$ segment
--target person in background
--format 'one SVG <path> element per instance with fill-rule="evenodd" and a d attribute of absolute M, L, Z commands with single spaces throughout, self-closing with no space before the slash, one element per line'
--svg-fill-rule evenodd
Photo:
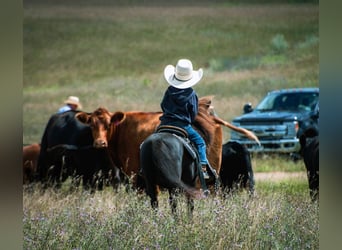
<path fill-rule="evenodd" d="M 206 145 L 203 139 L 197 131 L 191 126 L 194 121 L 196 116 L 198 113 L 198 97 L 196 92 L 191 88 L 200 81 L 203 75 L 203 71 L 201 68 L 197 71 L 193 70 L 193 66 L 191 61 L 187 59 L 179 59 L 176 66 L 171 65 L 167 65 L 164 70 L 164 77 L 170 86 L 166 90 L 160 105 L 163 112 L 162 116 L 160 117 L 161 125 L 170 125 L 179 127 L 187 131 L 189 139 L 196 145 L 198 151 L 203 173 L 205 179 L 209 179 L 209 176 L 206 170 L 208 163 L 209 165 L 206 154 Z"/>
<path fill-rule="evenodd" d="M 68 99 L 67 99 L 64 101 L 65 105 L 60 108 L 59 109 L 57 113 L 62 113 L 67 111 L 81 109 L 82 107 L 78 97 L 76 96 L 69 96 Z"/>

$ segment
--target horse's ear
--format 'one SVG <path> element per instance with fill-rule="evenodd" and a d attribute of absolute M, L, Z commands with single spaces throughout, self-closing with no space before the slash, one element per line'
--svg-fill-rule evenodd
<path fill-rule="evenodd" d="M 115 112 L 111 117 L 111 123 L 114 123 L 112 124 L 117 125 L 121 123 L 125 120 L 126 116 L 124 112 L 118 111 L 119 112 Z"/>
<path fill-rule="evenodd" d="M 208 109 L 211 106 L 212 100 L 214 97 L 214 95 L 209 95 L 211 96 L 206 96 L 199 98 L 199 105 L 202 106 L 203 106 Z"/>
<path fill-rule="evenodd" d="M 76 114 L 75 117 L 78 120 L 83 123 L 88 124 L 90 123 L 90 114 L 89 114 L 85 112 L 80 112 Z"/>

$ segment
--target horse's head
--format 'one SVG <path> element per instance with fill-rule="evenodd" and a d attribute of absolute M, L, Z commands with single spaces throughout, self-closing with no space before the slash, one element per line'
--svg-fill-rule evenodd
<path fill-rule="evenodd" d="M 214 96 L 206 96 L 199 98 L 199 112 L 196 118 L 194 125 L 199 132 L 202 136 L 206 143 L 207 147 L 207 153 L 208 159 L 212 167 L 219 173 L 221 162 L 223 136 L 222 126 L 218 124 L 214 121 L 215 113 L 214 108 L 212 104 L 212 100 Z"/>

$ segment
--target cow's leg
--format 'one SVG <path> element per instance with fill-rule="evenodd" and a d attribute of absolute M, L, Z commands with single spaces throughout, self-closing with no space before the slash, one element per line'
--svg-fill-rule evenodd
<path fill-rule="evenodd" d="M 95 173 L 94 173 L 93 177 L 93 181 L 91 185 L 92 191 L 99 190 L 97 191 L 102 191 L 103 189 L 104 183 L 104 179 L 105 177 L 103 172 L 100 168 L 100 170 Z"/>
<path fill-rule="evenodd" d="M 104 186 L 104 181 L 105 177 L 104 173 L 100 170 L 100 173 L 98 175 L 98 179 L 97 190 L 102 191 Z"/>
<path fill-rule="evenodd" d="M 309 187 L 311 200 L 314 201 L 318 200 L 319 186 L 319 180 L 318 173 L 315 171 L 311 171 L 313 172 L 308 171 L 308 175 Z"/>
<path fill-rule="evenodd" d="M 119 186 L 121 182 L 120 171 L 120 169 L 116 167 L 112 167 L 114 168 L 111 171 L 111 183 L 114 190 L 114 191 L 118 191 Z"/>
<path fill-rule="evenodd" d="M 81 180 L 81 176 L 74 174 L 72 176 L 70 190 L 71 192 L 75 190 L 77 190 L 80 185 Z"/>
<path fill-rule="evenodd" d="M 314 189 L 310 189 L 310 196 L 312 201 L 315 202 L 317 199 L 318 201 L 318 190 Z"/>
<path fill-rule="evenodd" d="M 54 187 L 52 188 L 59 189 L 61 186 L 61 181 L 60 183 L 61 178 L 61 174 L 63 162 L 63 158 L 62 160 L 63 155 L 60 153 L 58 149 L 55 149 L 50 152 L 49 153 L 49 162 L 48 166 L 49 166 L 47 173 L 47 182 L 49 187 Z"/>
<path fill-rule="evenodd" d="M 88 191 L 91 186 L 92 186 L 93 182 L 93 176 L 91 174 L 85 173 L 84 175 L 83 173 L 82 180 L 82 184 L 83 190 Z"/>
<path fill-rule="evenodd" d="M 90 181 L 89 186 L 91 193 L 94 193 L 97 188 L 99 184 L 100 177 L 99 173 L 100 174 L 99 172 L 94 172 L 92 176 L 90 177 Z"/>
<path fill-rule="evenodd" d="M 250 155 L 247 149 L 245 148 L 244 147 L 244 152 L 245 158 L 244 156 L 246 167 L 247 165 L 247 171 L 246 175 L 248 175 L 248 181 L 247 179 L 249 190 L 249 195 L 250 197 L 254 196 L 255 186 L 254 174 L 252 166 L 251 159 Z"/>
<path fill-rule="evenodd" d="M 96 173 L 92 173 L 94 174 L 92 175 L 89 187 L 90 187 L 90 191 L 91 193 L 95 193 L 95 191 L 97 188 L 99 181 L 99 177 L 97 172 L 94 172 Z"/>
<path fill-rule="evenodd" d="M 63 163 L 62 159 L 56 163 L 56 170 L 55 168 L 56 172 L 54 174 L 54 186 L 56 189 L 60 189 L 61 188 L 62 178 L 62 173 Z"/>
<path fill-rule="evenodd" d="M 252 197 L 254 196 L 255 188 L 255 182 L 253 173 L 248 173 L 248 182 L 249 192 L 249 196 Z"/>
<path fill-rule="evenodd" d="M 61 168 L 61 164 L 63 164 L 59 161 L 55 161 L 55 164 L 49 168 L 48 174 L 48 178 L 49 186 L 53 187 L 55 189 L 59 189 L 61 186 L 60 178 Z"/>
<path fill-rule="evenodd" d="M 49 187 L 53 187 L 53 186 L 55 179 L 55 175 L 57 174 L 55 174 L 57 166 L 55 165 L 50 165 L 47 171 L 46 176 L 46 185 L 44 186 Z"/>
<path fill-rule="evenodd" d="M 39 170 L 39 178 L 41 182 L 43 189 L 46 189 L 52 187 L 53 179 L 54 174 L 56 170 L 54 169 L 56 168 L 54 160 L 54 155 L 51 153 L 53 152 L 49 152 L 45 153 L 41 160 L 40 163 L 41 164 Z"/>

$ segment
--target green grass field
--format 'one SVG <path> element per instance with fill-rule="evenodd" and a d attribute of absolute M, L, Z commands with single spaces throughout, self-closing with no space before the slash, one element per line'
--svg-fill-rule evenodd
<path fill-rule="evenodd" d="M 203 67 L 204 71 L 204 79 L 195 88 L 199 96 L 215 95 L 214 105 L 218 114 L 228 121 L 241 113 L 243 104 L 250 101 L 255 105 L 270 90 L 280 88 L 318 86 L 319 69 L 318 50 L 318 5 L 303 4 L 297 5 L 244 5 L 174 6 L 168 7 L 158 6 L 98 6 L 80 5 L 72 6 L 60 4 L 32 4 L 29 0 L 25 7 L 23 29 L 23 143 L 30 143 L 39 141 L 45 125 L 50 115 L 56 111 L 68 95 L 76 95 L 80 97 L 85 111 L 92 111 L 101 105 L 113 111 L 120 110 L 138 110 L 151 111 L 160 110 L 159 104 L 167 85 L 163 77 L 163 69 L 168 64 L 176 64 L 177 60 L 184 57 L 192 60 L 195 68 Z M 229 131 L 225 130 L 225 140 L 229 140 Z"/>
<path fill-rule="evenodd" d="M 238 4 L 234 1 L 200 1 L 196 4 L 160 4 L 157 0 L 150 4 L 130 4 L 136 1 L 118 1 L 114 4 L 107 0 L 91 1 L 47 1 L 32 0 L 24 2 L 23 43 L 23 144 L 39 142 L 47 121 L 52 113 L 56 112 L 68 95 L 76 95 L 80 97 L 84 110 L 90 112 L 102 105 L 112 111 L 124 110 L 160 111 L 159 104 L 167 85 L 163 77 L 163 69 L 168 64 L 176 64 L 177 60 L 184 57 L 192 60 L 195 68 L 203 67 L 205 77 L 195 88 L 199 96 L 214 95 L 214 106 L 219 116 L 228 121 L 242 113 L 242 107 L 247 101 L 255 104 L 270 90 L 281 88 L 318 86 L 319 72 L 319 9 L 317 3 L 285 4 L 280 1 L 275 4 Z M 319 240 L 318 204 L 310 202 L 306 177 L 282 181 L 264 180 L 256 183 L 257 197 L 250 199 L 243 193 L 225 200 L 217 196 L 195 202 L 194 220 L 190 221 L 182 213 L 178 222 L 170 215 L 166 193 L 161 194 L 161 209 L 156 215 L 151 211 L 147 197 L 127 193 L 122 189 L 115 195 L 110 188 L 92 195 L 78 191 L 72 193 L 62 190 L 56 194 L 50 189 L 43 195 L 37 190 L 23 192 L 23 249 L 319 249 Z M 287 157 L 267 156 L 252 156 L 254 172 L 301 172 L 305 170 L 303 162 L 291 162 Z M 224 141 L 229 141 L 229 130 L 224 128 Z M 180 205 L 180 211 L 186 211 L 183 200 Z"/>

